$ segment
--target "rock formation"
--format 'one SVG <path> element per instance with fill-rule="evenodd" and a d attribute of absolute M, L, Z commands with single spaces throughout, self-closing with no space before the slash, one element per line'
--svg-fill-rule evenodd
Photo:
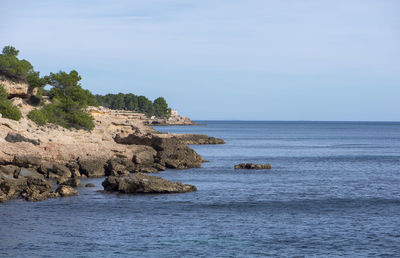
<path fill-rule="evenodd" d="M 141 173 L 137 173 L 132 176 L 128 177 L 117 177 L 111 176 L 105 179 L 105 180 L 102 184 L 105 191 L 110 192 L 116 192 L 132 194 L 137 193 L 177 193 L 192 192 L 197 190 L 195 186 L 186 184 L 183 184 L 179 182 L 172 182 L 163 178 L 154 176 L 149 176 L 145 174 Z"/>
<path fill-rule="evenodd" d="M 24 102 L 26 108 L 22 109 L 23 117 L 20 121 L 16 121 L 0 117 L 0 200 L 4 201 L 15 198 L 23 198 L 34 201 L 57 196 L 65 196 L 74 191 L 69 188 L 79 185 L 78 177 L 100 177 L 109 176 L 118 181 L 117 177 L 125 178 L 131 174 L 140 172 L 151 173 L 162 171 L 168 168 L 183 169 L 187 168 L 200 167 L 204 159 L 190 148 L 186 144 L 210 144 L 223 143 L 222 140 L 203 135 L 199 136 L 191 135 L 176 135 L 157 132 L 151 127 L 145 125 L 142 119 L 133 119 L 125 114 L 116 112 L 105 108 L 89 108 L 88 112 L 94 117 L 95 127 L 91 132 L 73 129 L 66 129 L 56 125 L 50 124 L 43 126 L 38 126 L 26 117 L 27 112 L 33 108 Z M 46 181 L 50 179 L 58 180 L 61 186 L 54 194 L 51 187 Z M 176 185 L 176 192 L 190 189 L 186 187 L 181 189 Z M 21 168 L 25 168 L 21 174 Z"/>

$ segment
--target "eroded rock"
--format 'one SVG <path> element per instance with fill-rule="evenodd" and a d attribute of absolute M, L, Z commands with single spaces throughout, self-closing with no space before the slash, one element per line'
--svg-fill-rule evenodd
<path fill-rule="evenodd" d="M 163 178 L 154 176 L 149 176 L 145 174 L 141 173 L 137 173 L 132 176 L 128 177 L 115 177 L 111 176 L 107 178 L 102 184 L 105 191 L 114 192 L 129 193 L 133 194 L 134 193 L 180 193 L 196 191 L 197 190 L 195 186 L 187 184 L 183 184 L 179 182 L 172 182 Z"/>

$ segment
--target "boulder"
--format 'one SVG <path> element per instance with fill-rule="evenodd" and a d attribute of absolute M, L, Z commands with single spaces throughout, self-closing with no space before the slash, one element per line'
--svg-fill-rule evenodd
<path fill-rule="evenodd" d="M 128 167 L 127 166 L 127 162 L 122 159 L 116 158 L 115 158 L 108 161 L 105 167 L 105 175 L 108 176 L 129 176 L 130 172 L 128 169 L 128 168 L 132 168 L 132 166 Z"/>
<path fill-rule="evenodd" d="M 69 196 L 73 196 L 78 194 L 77 191 L 77 190 L 70 186 L 64 185 L 59 186 L 56 190 L 56 194 L 57 192 L 60 196 L 64 197 Z"/>
<path fill-rule="evenodd" d="M 80 172 L 88 177 L 101 177 L 105 176 L 105 170 L 106 160 L 101 158 L 97 159 L 91 159 L 79 160 L 78 163 L 80 167 Z"/>
<path fill-rule="evenodd" d="M 57 196 L 52 191 L 51 185 L 45 180 L 41 178 L 35 177 L 28 177 L 26 178 L 13 179 L 5 178 L 0 178 L 0 198 L 2 202 L 12 199 L 17 198 L 24 198 L 28 201 L 40 201 Z"/>
<path fill-rule="evenodd" d="M 19 154 L 15 155 L 12 163 L 16 166 L 21 167 L 29 168 L 30 167 L 38 167 L 42 164 L 42 160 L 39 158 L 33 155 L 17 155 Z"/>
<path fill-rule="evenodd" d="M 196 191 L 197 190 L 195 186 L 186 184 L 183 184 L 179 182 L 172 182 L 163 178 L 154 176 L 149 176 L 145 174 L 141 173 L 137 173 L 132 176 L 128 177 L 115 177 L 111 176 L 105 179 L 105 180 L 102 184 L 105 191 L 114 192 L 128 193 L 132 194 L 139 193 L 180 193 Z"/>
<path fill-rule="evenodd" d="M 133 162 L 134 162 L 137 164 L 151 166 L 154 162 L 154 156 L 152 152 L 147 151 L 144 151 L 134 154 L 133 158 Z"/>
<path fill-rule="evenodd" d="M 46 163 L 41 164 L 38 169 L 38 172 L 44 175 L 45 175 L 46 178 L 56 179 L 63 178 L 68 178 L 72 176 L 70 169 L 68 169 L 65 165 L 56 163 L 48 162 L 44 162 Z"/>
<path fill-rule="evenodd" d="M 46 180 L 39 178 L 33 177 L 31 177 L 27 179 L 27 186 L 23 191 L 21 195 L 23 197 L 28 201 L 41 201 L 57 196 L 52 192 L 52 188 L 51 186 Z"/>

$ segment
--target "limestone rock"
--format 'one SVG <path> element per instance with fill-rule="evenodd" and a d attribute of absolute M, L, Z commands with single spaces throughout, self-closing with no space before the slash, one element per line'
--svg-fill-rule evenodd
<path fill-rule="evenodd" d="M 115 177 L 111 176 L 107 178 L 102 184 L 105 191 L 127 193 L 180 193 L 196 191 L 197 190 L 195 186 L 186 184 L 183 184 L 179 182 L 172 182 L 163 178 L 154 176 L 149 176 L 142 173 L 137 173 L 132 176 L 128 177 Z"/>
<path fill-rule="evenodd" d="M 115 158 L 108 161 L 105 167 L 105 175 L 108 176 L 129 176 L 131 168 L 132 169 L 134 169 L 134 166 L 132 162 L 129 162 L 125 160 L 117 158 Z"/>
<path fill-rule="evenodd" d="M 60 196 L 64 197 L 69 196 L 73 196 L 78 194 L 77 190 L 70 186 L 64 185 L 59 186 L 56 190 L 56 194 L 57 192 Z"/>
<path fill-rule="evenodd" d="M 18 97 L 27 98 L 28 96 L 28 91 L 29 87 L 28 83 L 25 82 L 21 80 L 22 81 L 17 81 L 7 80 L 4 78 L 0 78 L 0 84 L 2 84 L 7 92 L 10 98 L 14 97 Z"/>
<path fill-rule="evenodd" d="M 90 159 L 80 160 L 78 161 L 80 168 L 81 173 L 87 176 L 88 177 L 101 177 L 105 176 L 105 170 L 106 160 L 99 158 L 97 159 Z"/>

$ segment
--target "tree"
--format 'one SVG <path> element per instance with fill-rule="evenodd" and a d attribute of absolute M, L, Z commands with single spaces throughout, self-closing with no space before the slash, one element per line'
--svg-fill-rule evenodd
<path fill-rule="evenodd" d="M 17 57 L 19 53 L 19 50 L 15 49 L 15 47 L 11 46 L 5 46 L 2 51 L 3 54 L 6 55 Z"/>
<path fill-rule="evenodd" d="M 79 129 L 83 129 L 90 130 L 94 128 L 93 117 L 83 110 L 89 105 L 97 105 L 96 97 L 92 95 L 90 91 L 82 89 L 81 85 L 77 82 L 81 81 L 81 76 L 74 70 L 69 73 L 61 71 L 57 73 L 50 73 L 50 75 L 45 77 L 46 81 L 53 87 L 50 91 L 50 95 L 52 99 L 52 104 L 47 105 L 39 110 L 31 111 L 28 117 L 39 124 L 47 123 L 48 122 L 58 124 L 64 127 L 73 127 Z"/>
<path fill-rule="evenodd" d="M 81 80 L 81 77 L 76 70 L 72 70 L 69 74 L 63 71 L 59 71 L 58 73 L 50 73 L 50 75 L 45 77 L 45 80 L 46 78 L 48 84 L 54 87 L 52 90 L 53 90 L 53 94 L 54 94 L 59 97 L 61 93 L 65 98 L 67 96 L 67 92 L 75 86 L 81 86 L 77 83 Z"/>
<path fill-rule="evenodd" d="M 169 108 L 167 103 L 165 99 L 162 97 L 158 97 L 160 98 L 155 99 L 153 103 L 154 109 L 155 114 L 157 117 L 166 118 L 170 117 L 171 113 L 171 109 Z"/>

